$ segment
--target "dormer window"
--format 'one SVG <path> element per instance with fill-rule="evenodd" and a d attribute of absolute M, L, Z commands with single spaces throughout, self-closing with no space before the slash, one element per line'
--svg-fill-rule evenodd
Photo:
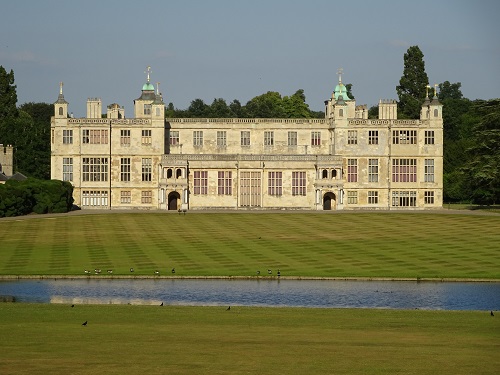
<path fill-rule="evenodd" d="M 144 104 L 144 115 L 151 115 L 151 104 Z"/>

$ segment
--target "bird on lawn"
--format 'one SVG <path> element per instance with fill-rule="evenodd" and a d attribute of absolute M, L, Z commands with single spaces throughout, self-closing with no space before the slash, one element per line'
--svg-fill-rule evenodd
<path fill-rule="evenodd" d="M 229 311 L 231 308 L 229 305 L 226 310 L 227 311 Z"/>
<path fill-rule="evenodd" d="M 175 268 L 171 268 L 173 269 L 171 270 L 172 274 L 175 274 Z"/>
<path fill-rule="evenodd" d="M 257 275 L 260 275 L 260 270 L 257 270 L 256 274 L 257 272 Z"/>
<path fill-rule="evenodd" d="M 272 274 L 272 270 L 268 269 L 268 271 L 267 271 L 270 276 Z"/>
<path fill-rule="evenodd" d="M 490 311 L 490 315 L 493 316 L 494 316 L 494 315 L 493 311 Z"/>
<path fill-rule="evenodd" d="M 110 269 L 106 271 L 110 274 L 114 273 L 113 272 L 113 271 L 114 270 Z"/>
<path fill-rule="evenodd" d="M 134 272 L 134 268 L 130 268 L 130 272 L 133 273 Z"/>
<path fill-rule="evenodd" d="M 156 270 L 153 272 L 157 275 L 159 275 L 159 271 L 157 270 Z"/>
<path fill-rule="evenodd" d="M 74 304 L 72 304 L 71 306 L 73 309 L 74 305 Z"/>
<path fill-rule="evenodd" d="M 87 326 L 87 322 L 88 323 L 86 320 L 83 324 L 82 322 L 82 326 Z"/>
<path fill-rule="evenodd" d="M 162 306 L 163 306 L 163 302 L 159 305 Z"/>

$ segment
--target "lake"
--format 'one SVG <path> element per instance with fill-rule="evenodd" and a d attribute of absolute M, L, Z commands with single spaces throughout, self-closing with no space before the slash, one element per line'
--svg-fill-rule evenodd
<path fill-rule="evenodd" d="M 97 279 L 20 280 L 0 280 L 0 295 L 14 296 L 18 302 L 85 304 L 152 304 L 210 306 L 247 306 L 286 307 L 336 308 L 384 308 L 407 309 L 458 310 L 500 310 L 500 282 L 456 282 L 376 281 L 302 280 L 276 279 L 270 280 L 182 279 Z"/>

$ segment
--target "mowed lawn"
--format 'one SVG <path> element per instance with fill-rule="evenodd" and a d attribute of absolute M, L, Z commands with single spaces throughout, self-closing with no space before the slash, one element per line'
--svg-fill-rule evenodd
<path fill-rule="evenodd" d="M 257 277 L 257 270 L 263 278 L 268 276 L 267 269 L 272 270 L 274 277 L 279 269 L 282 277 L 369 277 L 408 278 L 475 278 L 500 279 L 500 215 L 483 215 L 410 212 L 329 213 L 319 212 L 256 213 L 192 212 L 185 214 L 152 212 L 138 213 L 113 213 L 80 215 L 73 214 L 0 220 L 0 275 L 84 275 L 84 270 L 101 269 L 103 277 L 111 269 L 114 275 L 131 276 L 130 267 L 134 268 L 134 275 L 154 276 L 156 269 L 163 276 L 172 276 L 171 269 L 176 268 L 175 276 L 242 276 Z"/>
<path fill-rule="evenodd" d="M 67 374 L 302 374 L 437 374 L 445 375 L 497 374 L 500 366 L 500 316 L 491 317 L 489 312 L 466 311 L 381 310 L 359 309 L 303 309 L 235 307 L 228 311 L 223 307 L 96 305 L 82 305 L 2 303 L 0 307 L 0 324 L 2 335 L 0 342 L 0 373 L 4 375 Z"/>

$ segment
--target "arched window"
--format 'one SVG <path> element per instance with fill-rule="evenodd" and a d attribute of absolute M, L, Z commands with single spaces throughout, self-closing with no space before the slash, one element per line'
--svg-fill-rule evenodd
<path fill-rule="evenodd" d="M 334 169 L 332 171 L 332 179 L 335 179 L 337 176 L 337 171 L 338 170 Z"/>
<path fill-rule="evenodd" d="M 156 116 L 160 116 L 160 108 L 156 108 Z"/>
<path fill-rule="evenodd" d="M 176 171 L 176 178 L 181 178 L 182 176 L 182 171 L 179 167 Z"/>
<path fill-rule="evenodd" d="M 63 107 L 59 107 L 58 112 L 59 110 L 59 115 L 62 116 L 63 114 Z"/>
<path fill-rule="evenodd" d="M 170 178 L 172 178 L 173 172 L 174 171 L 170 168 L 168 169 L 167 170 L 167 179 Z"/>
<path fill-rule="evenodd" d="M 438 109 L 434 109 L 434 117 L 438 117 Z"/>
<path fill-rule="evenodd" d="M 324 169 L 322 172 L 322 178 L 324 179 L 328 178 L 328 170 Z"/>
<path fill-rule="evenodd" d="M 339 117 L 343 117 L 343 109 L 339 109 Z"/>

